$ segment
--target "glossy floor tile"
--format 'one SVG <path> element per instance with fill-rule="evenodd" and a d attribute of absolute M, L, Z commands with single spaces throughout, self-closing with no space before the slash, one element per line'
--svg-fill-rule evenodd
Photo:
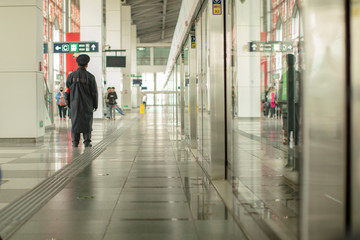
<path fill-rule="evenodd" d="M 186 145 L 170 140 L 173 133 L 169 131 L 168 120 L 163 108 L 158 107 L 150 110 L 132 125 L 114 142 L 107 146 L 105 150 L 87 167 L 33 216 L 10 239 L 60 239 L 64 240 L 79 239 L 108 239 L 124 240 L 163 239 L 169 240 L 230 239 L 247 239 L 213 187 L 209 182 Z M 28 171 L 34 173 L 33 166 L 45 167 L 38 162 L 33 163 Z M 33 159 L 37 153 L 28 153 L 28 159 Z M 53 155 L 49 153 L 48 158 L 52 159 Z M 20 161 L 16 164 L 27 164 Z"/>
<path fill-rule="evenodd" d="M 9 143 L 10 144 L 1 143 L 0 148 L 0 209 L 6 206 L 13 201 L 32 189 L 45 179 L 51 176 L 55 173 L 69 164 L 74 159 L 84 152 L 84 148 L 81 143 L 78 149 L 73 149 L 71 145 L 71 120 L 63 120 L 55 119 L 55 128 L 46 130 L 44 141 L 32 144 L 28 143 L 21 144 Z M 133 121 L 133 119 L 138 118 L 138 114 L 129 114 L 125 117 L 112 122 L 101 120 L 94 120 L 93 128 L 94 128 L 92 139 L 94 145 L 100 142 L 116 130 L 122 127 L 127 123 Z"/>

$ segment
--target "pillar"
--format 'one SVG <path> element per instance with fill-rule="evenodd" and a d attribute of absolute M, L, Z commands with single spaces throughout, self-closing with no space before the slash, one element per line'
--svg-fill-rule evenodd
<path fill-rule="evenodd" d="M 106 47 L 115 50 L 121 49 L 121 5 L 120 1 L 116 0 L 106 0 L 106 43 Z M 106 87 L 115 87 L 116 92 L 118 96 L 118 100 L 117 101 L 119 105 L 122 105 L 121 93 L 122 91 L 122 80 L 123 80 L 121 68 L 106 68 Z M 111 53 L 112 56 L 116 53 Z"/>
<path fill-rule="evenodd" d="M 42 71 L 43 55 L 43 5 L 42 1 L 29 1 L 10 0 L 6 1 L 0 1 L 0 27 L 2 34 L 0 41 L 0 45 L 3 46 L 0 59 L 0 82 L 1 88 L 0 101 L 2 104 L 0 123 L 0 139 L 19 139 L 31 141 L 37 141 L 42 139 L 45 133 L 44 125 L 46 109 L 44 101 L 44 75 Z"/>
<path fill-rule="evenodd" d="M 261 113 L 260 80 L 260 53 L 250 53 L 246 48 L 238 47 L 237 57 L 238 56 L 237 72 L 238 86 L 238 116 L 244 118 L 259 118 Z M 237 15 L 236 24 L 237 32 L 242 34 L 237 34 L 237 40 L 238 46 L 245 46 L 251 41 L 259 41 L 261 29 L 260 30 L 261 21 L 260 10 L 261 12 L 260 0 L 253 0 L 251 1 L 246 1 L 241 4 L 236 4 L 236 17 Z"/>
<path fill-rule="evenodd" d="M 190 123 L 190 145 L 192 149 L 196 149 L 197 147 L 197 94 L 196 77 L 197 71 L 196 52 L 196 48 L 193 44 L 192 46 L 192 41 L 189 41 L 189 48 L 188 46 L 189 52 L 189 84 L 188 89 L 189 87 L 189 101 Z M 194 35 L 190 35 L 190 39 L 192 39 L 196 37 Z"/>
<path fill-rule="evenodd" d="M 122 5 L 121 8 L 121 48 L 126 50 L 125 54 L 126 58 L 126 67 L 122 69 L 122 75 L 123 79 L 122 83 L 123 85 L 122 104 L 125 110 L 131 110 L 132 106 L 131 89 L 131 62 L 132 57 L 131 50 L 131 44 L 132 46 L 131 37 L 131 28 L 132 30 L 131 21 L 131 6 Z"/>
<path fill-rule="evenodd" d="M 225 154 L 225 135 L 226 137 L 225 128 L 225 93 L 224 89 L 225 85 L 224 74 L 224 64 L 223 59 L 225 55 L 224 52 L 224 47 L 223 15 L 213 15 L 213 11 L 212 7 L 213 1 L 209 0 L 208 17 L 208 49 L 207 49 L 209 60 L 207 72 L 208 72 L 209 82 L 209 92 L 210 104 L 208 108 L 210 112 L 210 166 L 206 167 L 212 179 L 225 179 L 225 161 L 226 163 Z"/>
<path fill-rule="evenodd" d="M 185 108 L 184 87 L 185 80 L 184 63 L 184 52 L 181 52 L 180 61 L 180 108 L 181 126 L 181 135 L 184 135 L 185 123 L 185 118 L 184 114 Z"/>
<path fill-rule="evenodd" d="M 104 76 L 103 61 L 103 55 L 102 51 L 104 43 L 104 35 L 103 12 L 103 0 L 80 0 L 80 41 L 95 41 L 99 43 L 99 52 L 95 53 L 88 53 L 91 59 L 87 70 L 94 75 L 97 83 L 99 100 L 98 109 L 94 114 L 94 118 L 103 118 L 103 80 Z"/>

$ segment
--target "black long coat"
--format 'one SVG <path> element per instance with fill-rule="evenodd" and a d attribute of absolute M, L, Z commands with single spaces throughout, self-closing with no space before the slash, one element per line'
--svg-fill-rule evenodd
<path fill-rule="evenodd" d="M 96 81 L 94 76 L 85 69 L 80 67 L 74 72 L 70 73 L 67 79 L 66 84 L 66 99 L 67 105 L 70 109 L 72 125 L 72 133 L 89 133 L 92 131 L 93 113 L 94 109 L 98 109 L 98 94 Z"/>

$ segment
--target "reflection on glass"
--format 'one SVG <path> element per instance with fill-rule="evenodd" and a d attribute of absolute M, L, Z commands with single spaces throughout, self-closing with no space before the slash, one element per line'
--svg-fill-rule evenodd
<path fill-rule="evenodd" d="M 251 1 L 246 4 L 233 0 L 229 7 L 227 23 L 231 25 L 226 28 L 227 35 L 228 69 L 227 83 L 231 86 L 227 90 L 231 106 L 228 111 L 228 116 L 231 120 L 230 142 L 228 164 L 229 178 L 233 187 L 233 191 L 239 201 L 264 219 L 277 220 L 269 225 L 270 229 L 278 236 L 286 236 L 286 239 L 297 239 L 298 203 L 299 198 L 298 187 L 298 174 L 301 149 L 301 139 L 300 132 L 301 120 L 300 116 L 302 53 L 301 43 L 303 38 L 301 10 L 298 6 L 298 1 L 289 0 L 279 1 L 269 0 Z M 252 52 L 242 46 L 254 41 L 268 45 L 270 48 L 261 48 L 256 52 Z M 282 228 L 270 226 L 275 223 L 282 224 Z M 260 8 L 258 14 L 254 14 L 254 8 Z"/>

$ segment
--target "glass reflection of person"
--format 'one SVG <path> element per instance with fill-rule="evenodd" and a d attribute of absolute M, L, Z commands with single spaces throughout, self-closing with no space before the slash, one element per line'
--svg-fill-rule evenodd
<path fill-rule="evenodd" d="M 293 135 L 296 145 L 298 142 L 299 137 L 300 113 L 300 87 L 301 75 L 299 71 L 295 70 L 295 65 L 296 59 L 293 54 L 287 54 L 286 59 L 288 67 L 287 71 L 283 74 L 279 83 L 279 89 L 278 102 L 281 108 L 283 119 L 284 140 L 284 144 L 287 144 L 290 137 L 292 131 Z"/>

